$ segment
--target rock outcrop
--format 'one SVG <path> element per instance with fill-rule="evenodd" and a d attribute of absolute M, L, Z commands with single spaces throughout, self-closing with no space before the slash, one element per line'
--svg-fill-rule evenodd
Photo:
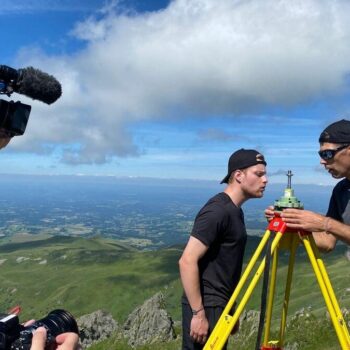
<path fill-rule="evenodd" d="M 133 347 L 158 342 L 166 342 L 175 338 L 175 332 L 173 326 L 173 321 L 167 312 L 164 307 L 164 298 L 162 293 L 158 293 L 149 299 L 141 306 L 135 309 L 128 317 L 123 327 L 123 336 L 128 339 L 128 344 Z"/>
<path fill-rule="evenodd" d="M 231 337 L 231 341 L 233 341 L 233 344 L 240 344 L 240 346 L 247 348 L 255 348 L 251 345 L 255 343 L 256 336 L 258 329 L 260 313 L 259 311 L 249 310 L 251 311 L 243 311 L 240 317 L 239 323 L 239 331 Z"/>
<path fill-rule="evenodd" d="M 109 337 L 114 333 L 118 331 L 118 324 L 113 318 L 111 314 L 101 310 L 99 310 L 90 314 L 82 316 L 77 319 L 78 326 L 80 331 L 80 343 L 84 349 L 99 341 L 101 341 Z"/>

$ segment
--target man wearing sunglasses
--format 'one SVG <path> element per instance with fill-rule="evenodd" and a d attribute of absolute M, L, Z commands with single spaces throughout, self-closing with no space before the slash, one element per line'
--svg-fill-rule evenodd
<path fill-rule="evenodd" d="M 350 121 L 344 119 L 329 125 L 321 134 L 319 138 L 320 146 L 319 155 L 321 159 L 320 162 L 334 179 L 343 179 L 334 187 L 326 216 L 306 210 L 290 209 L 286 209 L 282 212 L 281 216 L 288 225 L 288 227 L 307 230 L 313 233 L 316 243 L 320 249 L 326 252 L 331 251 L 335 246 L 338 239 L 350 245 Z M 272 215 L 267 208 L 266 216 Z"/>

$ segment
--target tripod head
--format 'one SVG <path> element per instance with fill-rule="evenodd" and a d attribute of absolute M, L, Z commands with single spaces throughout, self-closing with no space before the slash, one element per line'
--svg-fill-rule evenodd
<path fill-rule="evenodd" d="M 274 202 L 274 211 L 281 211 L 286 208 L 288 208 L 303 209 L 304 207 L 302 203 L 294 196 L 294 190 L 292 189 L 291 182 L 291 178 L 293 175 L 291 170 L 288 170 L 286 175 L 287 175 L 288 180 L 287 185 L 287 187 L 284 192 L 284 196 Z"/>

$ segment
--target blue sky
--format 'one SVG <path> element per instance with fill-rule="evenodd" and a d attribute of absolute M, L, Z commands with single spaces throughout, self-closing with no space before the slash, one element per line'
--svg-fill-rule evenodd
<path fill-rule="evenodd" d="M 350 28 L 348 17 L 350 6 L 348 1 L 327 1 L 221 0 L 121 0 L 117 1 L 79 0 L 3 0 L 0 12 L 0 25 L 3 41 L 0 50 L 3 64 L 18 68 L 32 66 L 55 76 L 62 84 L 63 96 L 50 106 L 14 93 L 11 98 L 33 106 L 25 135 L 15 138 L 1 154 L 1 173 L 26 174 L 74 174 L 221 180 L 226 174 L 228 156 L 241 147 L 259 149 L 266 156 L 270 182 L 285 182 L 285 172 L 292 169 L 295 183 L 334 184 L 334 180 L 320 167 L 317 153 L 319 133 L 330 123 L 343 118 L 349 119 L 349 93 L 350 49 L 348 43 Z"/>

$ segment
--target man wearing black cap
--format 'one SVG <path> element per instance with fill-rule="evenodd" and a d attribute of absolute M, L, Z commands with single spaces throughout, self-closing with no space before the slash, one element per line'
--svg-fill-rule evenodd
<path fill-rule="evenodd" d="M 210 333 L 213 329 L 238 283 L 241 273 L 243 257 L 247 236 L 241 205 L 250 198 L 262 198 L 267 183 L 266 168 L 266 163 L 263 155 L 254 150 L 240 149 L 231 155 L 228 164 L 228 172 L 221 183 L 227 183 L 225 190 L 211 198 L 199 212 L 196 217 L 190 238 L 179 261 L 181 279 L 184 290 L 182 301 L 183 325 L 183 350 L 193 350 L 202 349 Z"/>
<path fill-rule="evenodd" d="M 320 162 L 334 179 L 343 179 L 334 187 L 326 216 L 306 210 L 286 209 L 281 215 L 284 221 L 287 222 L 289 227 L 303 229 L 312 232 L 319 248 L 324 251 L 331 251 L 335 246 L 337 239 L 341 240 L 350 245 L 350 121 L 344 119 L 329 125 L 321 134 L 319 138 L 320 146 L 319 155 L 321 159 Z"/>

